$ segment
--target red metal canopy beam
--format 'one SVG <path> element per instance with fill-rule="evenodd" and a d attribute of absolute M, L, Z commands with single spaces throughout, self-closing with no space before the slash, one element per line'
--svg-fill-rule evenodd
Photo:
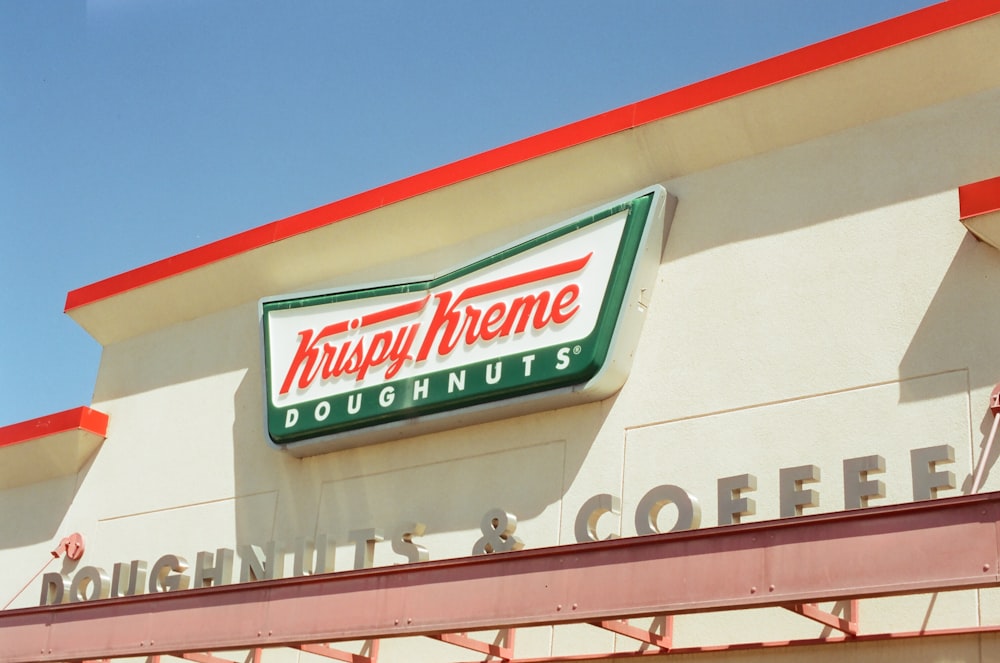
<path fill-rule="evenodd" d="M 617 619 L 649 615 L 746 608 L 998 585 L 1000 494 L 993 493 L 759 523 L 415 564 L 13 611 L 0 613 L 0 662 L 76 660 L 276 646 Z"/>

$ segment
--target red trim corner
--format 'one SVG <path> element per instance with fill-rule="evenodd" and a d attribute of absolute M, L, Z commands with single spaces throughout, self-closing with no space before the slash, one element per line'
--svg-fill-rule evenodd
<path fill-rule="evenodd" d="M 545 155 L 821 70 L 1000 13 L 1000 0 L 949 0 L 671 91 L 661 95 L 493 149 L 263 226 L 127 271 L 69 292 L 65 304 L 66 312 L 277 242 L 283 239 Z"/>
<path fill-rule="evenodd" d="M 1000 176 L 993 178 L 965 185 L 959 187 L 960 219 L 964 221 L 969 218 L 993 212 L 1000 211 Z"/>
<path fill-rule="evenodd" d="M 106 438 L 109 416 L 105 413 L 83 406 L 77 408 L 6 426 L 0 428 L 0 448 L 18 444 L 42 437 L 80 429 Z"/>

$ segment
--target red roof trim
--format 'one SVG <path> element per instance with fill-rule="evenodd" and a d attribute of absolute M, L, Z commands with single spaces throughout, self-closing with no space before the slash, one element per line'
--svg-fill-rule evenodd
<path fill-rule="evenodd" d="M 83 430 L 106 438 L 109 415 L 84 406 L 49 415 L 35 419 L 0 427 L 0 448 L 18 444 L 42 437 L 75 430 Z"/>
<path fill-rule="evenodd" d="M 836 37 L 651 98 L 500 147 L 277 221 L 244 232 L 108 278 L 68 293 L 65 307 L 67 311 L 259 248 L 274 242 L 544 155 L 727 99 L 1000 13 L 1000 0 L 951 0 Z"/>
<path fill-rule="evenodd" d="M 1000 176 L 994 178 L 961 186 L 959 188 L 960 219 L 962 220 L 1000 210 Z"/>

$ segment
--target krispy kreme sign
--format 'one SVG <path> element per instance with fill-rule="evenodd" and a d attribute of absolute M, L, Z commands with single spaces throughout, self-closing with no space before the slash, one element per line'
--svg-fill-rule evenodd
<path fill-rule="evenodd" d="M 622 386 L 659 262 L 665 233 L 668 196 L 658 185 L 586 214 L 440 276 L 421 281 L 265 299 L 260 304 L 266 390 L 266 426 L 270 442 L 297 455 L 307 455 L 607 397 Z"/>

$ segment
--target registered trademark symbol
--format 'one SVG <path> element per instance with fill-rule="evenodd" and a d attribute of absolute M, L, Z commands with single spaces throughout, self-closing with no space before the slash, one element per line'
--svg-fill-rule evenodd
<path fill-rule="evenodd" d="M 582 351 L 582 349 L 580 345 L 575 345 L 572 351 L 574 355 L 579 355 Z"/>

